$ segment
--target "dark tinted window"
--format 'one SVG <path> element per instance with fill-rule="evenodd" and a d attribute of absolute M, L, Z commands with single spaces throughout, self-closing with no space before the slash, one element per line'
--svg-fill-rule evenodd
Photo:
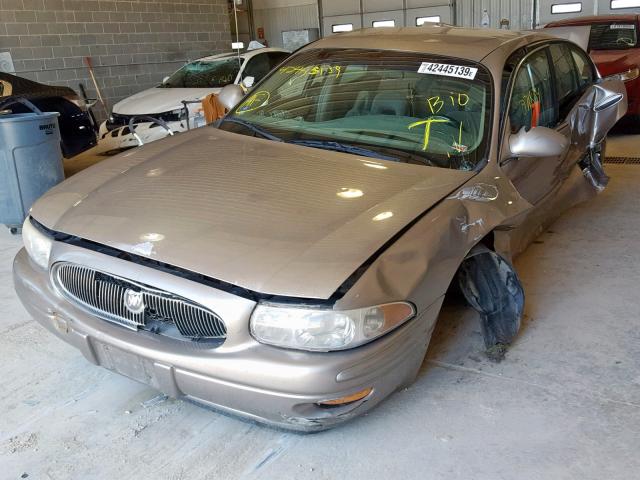
<path fill-rule="evenodd" d="M 591 26 L 591 33 L 589 43 L 589 50 L 615 50 L 632 48 L 637 45 L 637 39 L 636 26 L 631 23 L 622 23 L 595 24 Z"/>
<path fill-rule="evenodd" d="M 286 59 L 289 55 L 289 53 L 283 52 L 270 52 L 266 54 L 269 56 L 270 64 L 271 69 L 272 69 L 278 65 Z"/>
<path fill-rule="evenodd" d="M 531 128 L 538 126 L 554 127 L 557 123 L 557 116 L 552 87 L 550 68 L 545 48 L 530 55 L 523 63 L 517 72 L 513 86 L 509 113 L 511 124 L 511 128 L 513 132 L 519 131 L 522 127 Z"/>
<path fill-rule="evenodd" d="M 243 74 L 244 79 L 249 76 L 254 77 L 256 83 L 263 78 L 271 69 L 269 57 L 266 53 L 262 53 L 255 56 L 249 60 Z"/>
<path fill-rule="evenodd" d="M 564 118 L 569 112 L 574 102 L 580 94 L 580 89 L 577 75 L 577 71 L 570 48 L 565 44 L 555 44 L 550 46 L 550 50 L 552 61 L 554 67 L 556 90 L 560 118 Z"/>

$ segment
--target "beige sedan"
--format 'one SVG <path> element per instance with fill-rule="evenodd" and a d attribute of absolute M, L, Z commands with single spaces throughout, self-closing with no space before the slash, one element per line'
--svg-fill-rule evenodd
<path fill-rule="evenodd" d="M 217 125 L 174 136 L 97 164 L 53 189 L 36 203 L 23 228 L 25 247 L 15 258 L 15 288 L 31 315 L 54 334 L 79 349 L 89 361 L 148 384 L 168 394 L 273 425 L 305 431 L 322 430 L 366 412 L 396 390 L 412 382 L 422 362 L 445 295 L 454 283 L 479 314 L 486 347 L 504 349 L 518 333 L 525 296 L 511 260 L 564 209 L 606 187 L 607 178 L 601 166 L 604 137 L 627 107 L 622 81 L 601 79 L 588 55 L 574 44 L 541 34 L 426 26 L 417 28 L 364 30 L 325 38 L 302 49 L 273 71 Z M 220 98 L 232 99 L 239 93 L 231 85 Z"/>

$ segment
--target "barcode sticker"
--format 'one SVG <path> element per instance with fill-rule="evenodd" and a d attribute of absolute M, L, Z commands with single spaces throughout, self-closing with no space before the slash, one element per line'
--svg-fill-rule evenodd
<path fill-rule="evenodd" d="M 478 70 L 477 68 L 459 65 L 436 63 L 426 62 L 422 62 L 418 70 L 418 73 L 435 75 L 440 75 L 452 77 L 463 78 L 473 80 L 476 75 Z"/>

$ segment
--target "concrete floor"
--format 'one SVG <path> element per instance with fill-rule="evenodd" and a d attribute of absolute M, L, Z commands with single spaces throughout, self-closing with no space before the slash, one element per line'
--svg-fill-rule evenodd
<path fill-rule="evenodd" d="M 476 314 L 465 307 L 451 305 L 443 312 L 418 379 L 409 389 L 397 393 L 371 413 L 334 430 L 308 436 L 276 431 L 160 396 L 149 388 L 87 363 L 78 352 L 57 339 L 29 318 L 14 295 L 10 273 L 12 257 L 20 247 L 20 239 L 0 228 L 0 349 L 3 366 L 0 397 L 0 478 L 67 479 L 238 479 L 377 479 L 404 478 L 478 480 L 636 479 L 640 470 L 640 253 L 640 165 L 612 165 L 607 168 L 613 180 L 601 196 L 568 212 L 516 261 L 527 294 L 526 315 L 521 332 L 502 363 L 496 364 L 485 359 Z"/>

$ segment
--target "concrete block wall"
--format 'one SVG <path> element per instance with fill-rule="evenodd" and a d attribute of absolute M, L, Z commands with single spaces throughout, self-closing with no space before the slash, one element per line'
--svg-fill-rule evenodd
<path fill-rule="evenodd" d="M 83 83 L 91 96 L 95 96 L 95 91 L 82 58 L 91 57 L 97 81 L 110 105 L 132 94 L 155 85 L 187 61 L 203 56 L 230 50 L 231 39 L 227 0 L 0 0 L 0 52 L 10 51 L 17 75 L 44 83 L 66 85 L 78 91 L 78 84 Z M 103 119 L 107 114 L 99 106 L 96 112 Z"/>

